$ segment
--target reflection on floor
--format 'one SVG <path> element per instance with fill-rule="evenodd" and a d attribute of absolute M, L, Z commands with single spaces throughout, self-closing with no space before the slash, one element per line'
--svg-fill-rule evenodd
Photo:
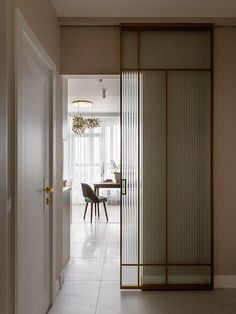
<path fill-rule="evenodd" d="M 113 206 L 106 205 L 108 209 L 107 209 L 109 220 L 109 224 L 111 223 L 115 223 L 119 224 L 120 220 L 120 206 L 111 205 Z M 84 223 L 83 217 L 84 211 L 84 206 L 78 205 L 73 205 L 72 218 L 72 222 L 75 223 L 79 223 L 83 222 Z M 100 204 L 99 209 L 100 207 L 100 216 L 99 221 L 97 217 L 96 216 L 95 221 L 102 223 L 106 223 L 106 219 L 104 211 L 103 204 Z M 90 221 L 90 206 L 89 204 L 88 208 L 85 222 L 89 223 Z M 94 215 L 93 218 L 94 220 Z"/>
<path fill-rule="evenodd" d="M 119 207 L 115 206 L 108 206 L 109 223 L 105 223 L 105 216 L 102 210 L 100 221 L 96 220 L 93 224 L 89 224 L 89 214 L 85 223 L 82 218 L 84 208 L 76 205 L 73 210 L 73 222 L 71 230 L 71 259 L 69 263 L 65 282 L 53 308 L 48 312 L 51 314 L 113 314 L 117 313 L 124 314 L 236 314 L 236 289 L 217 289 L 213 291 L 181 291 L 177 292 L 157 291 L 146 292 L 138 291 L 120 291 L 119 286 Z"/>

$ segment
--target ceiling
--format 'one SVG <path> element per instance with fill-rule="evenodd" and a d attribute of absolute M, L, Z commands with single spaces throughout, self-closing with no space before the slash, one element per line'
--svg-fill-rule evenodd
<path fill-rule="evenodd" d="M 236 17 L 236 0 L 51 0 L 59 17 Z"/>
<path fill-rule="evenodd" d="M 93 105 L 92 109 L 94 113 L 118 113 L 120 110 L 120 100 L 119 75 L 110 76 L 112 75 L 102 76 L 91 76 L 78 76 L 74 78 L 68 80 L 68 109 L 69 113 L 77 112 L 77 107 L 71 103 L 75 100 L 82 99 L 93 101 Z M 106 97 L 105 100 L 102 96 L 102 89 L 106 89 Z M 90 109 L 86 110 L 86 108 L 80 108 L 80 112 L 90 112 Z M 103 82 L 99 82 L 100 79 Z"/>

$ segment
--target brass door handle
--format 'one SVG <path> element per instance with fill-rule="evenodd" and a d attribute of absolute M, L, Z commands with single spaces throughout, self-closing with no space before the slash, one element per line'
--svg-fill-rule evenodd
<path fill-rule="evenodd" d="M 51 186 L 47 186 L 49 187 L 46 187 L 45 191 L 48 193 L 52 193 L 56 190 Z"/>

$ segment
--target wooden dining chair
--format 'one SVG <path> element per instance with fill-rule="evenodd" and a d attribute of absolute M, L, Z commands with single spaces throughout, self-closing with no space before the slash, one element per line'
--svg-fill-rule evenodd
<path fill-rule="evenodd" d="M 100 215 L 99 208 L 99 204 L 102 203 L 103 203 L 105 213 L 107 222 L 108 222 L 108 216 L 106 208 L 107 197 L 101 196 L 96 195 L 92 188 L 87 184 L 85 183 L 81 183 L 83 196 L 84 196 L 86 204 L 85 207 L 84 215 L 83 219 L 85 220 L 88 206 L 89 203 L 91 203 L 91 217 L 90 221 L 92 224 L 93 214 L 93 205 L 95 205 L 95 217 L 96 215 L 96 206 L 98 210 L 98 219 Z"/>

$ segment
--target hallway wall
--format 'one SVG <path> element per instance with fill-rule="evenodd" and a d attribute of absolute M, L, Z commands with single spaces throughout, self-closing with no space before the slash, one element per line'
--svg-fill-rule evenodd
<path fill-rule="evenodd" d="M 61 27 L 61 74 L 119 74 L 120 70 L 120 29 L 117 27 L 80 27 L 69 26 L 65 27 Z"/>
<path fill-rule="evenodd" d="M 8 171 L 8 197 L 12 197 L 12 207 L 7 216 L 7 289 L 7 313 L 3 314 L 14 314 L 14 259 L 15 245 L 14 241 L 15 233 L 15 202 L 14 198 L 15 188 L 15 126 L 15 52 L 15 8 L 18 7 L 21 11 L 24 17 L 43 46 L 57 67 L 57 104 L 58 108 L 57 113 L 57 144 L 61 144 L 62 140 L 61 129 L 62 112 L 61 111 L 61 89 L 60 64 L 60 30 L 58 23 L 57 16 L 51 4 L 50 0 L 10 0 L 8 3 L 8 26 L 9 30 L 8 39 L 8 49 L 9 53 L 8 60 L 8 71 L 9 75 L 8 90 L 8 114 L 9 132 L 8 136 L 9 146 Z M 57 188 L 59 192 L 57 195 L 58 201 L 57 219 L 60 221 L 61 209 L 62 185 L 62 153 L 58 150 L 62 149 L 62 145 L 58 147 L 57 156 L 59 156 L 57 162 Z M 59 251 L 58 256 L 60 256 L 60 243 L 58 243 L 57 251 Z M 61 268 L 61 261 L 59 261 L 57 273 Z"/>
<path fill-rule="evenodd" d="M 14 14 L 14 8 L 17 7 L 20 9 L 24 17 L 41 43 L 57 66 L 58 72 L 60 69 L 60 28 L 58 25 L 58 19 L 50 0 L 39 0 L 41 1 L 33 0 L 12 0 L 12 14 Z"/>
<path fill-rule="evenodd" d="M 236 275 L 236 207 L 236 193 L 235 189 L 236 167 L 236 147 L 235 143 L 236 131 L 236 28 L 216 28 L 215 31 L 215 106 L 215 116 L 214 120 L 215 128 L 215 141 L 214 156 L 215 160 L 214 171 L 215 178 L 214 182 L 215 186 L 215 196 L 214 200 L 215 204 L 215 273 L 218 275 Z"/>
<path fill-rule="evenodd" d="M 214 157 L 215 161 L 214 168 L 214 176 L 215 242 L 215 275 L 236 275 L 236 209 L 236 197 L 235 188 L 236 166 L 236 148 L 235 143 L 236 125 L 235 121 L 236 113 L 236 104 L 235 106 L 236 95 L 236 28 L 230 27 L 216 27 L 214 31 L 215 39 L 215 60 L 214 67 L 215 77 L 214 81 L 215 99 L 214 130 L 215 134 L 214 145 Z M 61 70 L 63 74 L 119 74 L 120 64 L 120 35 L 117 28 L 111 27 L 61 26 Z M 235 21 L 230 20 L 230 23 L 235 25 Z M 205 18 L 204 22 L 208 22 Z M 227 19 L 223 21 L 226 23 Z"/>

